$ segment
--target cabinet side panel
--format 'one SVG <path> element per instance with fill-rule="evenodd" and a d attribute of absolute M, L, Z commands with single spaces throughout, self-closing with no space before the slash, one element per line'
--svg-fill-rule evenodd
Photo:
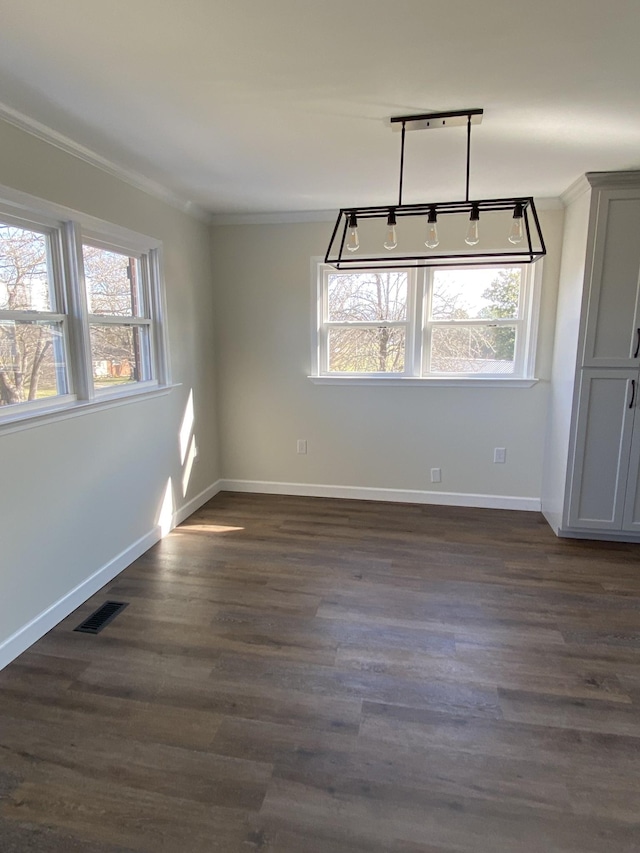
<path fill-rule="evenodd" d="M 577 352 L 583 294 L 591 196 L 591 190 L 580 195 L 567 209 L 565 215 L 563 251 L 561 265 L 557 307 L 552 372 L 542 484 L 542 511 L 556 533 L 561 525 L 564 510 L 572 411 L 576 378 Z"/>
<path fill-rule="evenodd" d="M 636 406 L 634 416 L 629 466 L 628 471 L 623 522 L 623 530 L 640 534 L 640 417 Z"/>

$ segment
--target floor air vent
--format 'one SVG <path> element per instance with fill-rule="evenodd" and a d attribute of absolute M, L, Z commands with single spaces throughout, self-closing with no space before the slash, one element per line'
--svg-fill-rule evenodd
<path fill-rule="evenodd" d="M 106 602 L 78 626 L 73 630 L 75 631 L 93 634 L 97 634 L 121 612 L 129 604 L 121 602 L 109 601 Z"/>

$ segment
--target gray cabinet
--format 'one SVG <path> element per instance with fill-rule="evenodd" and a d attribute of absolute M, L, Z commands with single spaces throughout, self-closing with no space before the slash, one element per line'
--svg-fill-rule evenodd
<path fill-rule="evenodd" d="M 590 174 L 567 207 L 554 356 L 550 413 L 542 497 L 543 512 L 559 535 L 616 538 L 640 541 L 640 242 L 640 172 Z"/>
<path fill-rule="evenodd" d="M 637 366 L 640 362 L 640 303 L 639 296 L 640 274 L 640 192 L 636 190 L 600 191 L 597 195 L 597 217 L 593 242 L 593 257 L 586 320 L 586 331 L 582 367 L 624 367 Z"/>
<path fill-rule="evenodd" d="M 627 369 L 583 369 L 581 375 L 576 422 L 576 433 L 568 521 L 570 527 L 610 530 L 622 530 L 624 523 L 629 463 L 634 427 L 639 372 Z"/>

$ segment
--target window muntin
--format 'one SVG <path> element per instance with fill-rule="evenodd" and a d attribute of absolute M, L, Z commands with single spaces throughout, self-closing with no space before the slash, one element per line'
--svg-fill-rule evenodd
<path fill-rule="evenodd" d="M 0 201 L 0 426 L 47 415 L 79 405 L 148 392 L 168 385 L 161 265 L 161 244 L 153 239 L 6 188 Z"/>
<path fill-rule="evenodd" d="M 409 322 L 412 282 L 407 272 L 393 270 L 341 273 L 325 268 L 323 280 L 323 362 L 326 373 L 351 375 L 404 374 L 406 369 L 406 352 L 410 336 Z"/>
<path fill-rule="evenodd" d="M 318 305 L 321 314 L 318 325 L 317 352 L 318 376 L 373 377 L 394 376 L 421 379 L 532 379 L 535 326 L 533 265 L 512 265 L 392 271 L 394 289 L 385 300 L 378 294 L 385 289 L 377 278 L 388 271 L 344 272 L 320 263 Z"/>

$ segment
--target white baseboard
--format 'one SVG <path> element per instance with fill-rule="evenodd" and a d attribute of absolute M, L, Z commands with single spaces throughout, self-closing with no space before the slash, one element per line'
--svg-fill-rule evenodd
<path fill-rule="evenodd" d="M 162 538 L 161 527 L 157 525 L 154 529 L 139 539 L 22 627 L 0 644 L 0 670 L 7 665 L 109 582 Z M 218 480 L 187 503 L 173 514 L 171 522 L 171 530 L 178 525 L 221 490 L 222 481 Z"/>
<path fill-rule="evenodd" d="M 198 494 L 173 514 L 171 528 L 172 529 L 180 524 L 218 493 L 223 488 L 222 484 L 224 481 L 219 479 L 214 483 Z"/>
<path fill-rule="evenodd" d="M 453 506 L 532 511 L 540 511 L 541 505 L 540 498 L 464 493 L 344 486 L 227 479 L 219 480 L 221 491 L 248 492 L 272 494 L 339 498 Z"/>

